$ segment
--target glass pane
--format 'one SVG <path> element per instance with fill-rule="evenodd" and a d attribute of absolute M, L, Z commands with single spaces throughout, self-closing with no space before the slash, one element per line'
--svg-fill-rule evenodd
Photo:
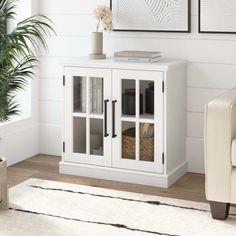
<path fill-rule="evenodd" d="M 74 130 L 73 137 L 74 143 L 73 148 L 75 153 L 86 153 L 86 118 L 81 118 L 78 117 L 74 118 Z"/>
<path fill-rule="evenodd" d="M 103 120 L 99 119 L 90 119 L 90 154 L 94 155 L 103 156 Z"/>
<path fill-rule="evenodd" d="M 123 116 L 135 116 L 135 102 L 136 97 L 135 84 L 135 80 L 127 80 L 123 79 L 122 82 L 122 112 Z"/>
<path fill-rule="evenodd" d="M 86 111 L 86 78 L 84 77 L 75 76 L 74 78 L 73 76 L 73 82 L 74 80 L 73 86 L 73 90 L 74 108 L 74 112 L 80 112 L 85 113 Z"/>
<path fill-rule="evenodd" d="M 90 113 L 101 114 L 103 113 L 103 78 L 101 78 L 91 77 L 90 80 Z"/>
<path fill-rule="evenodd" d="M 154 117 L 154 82 L 152 81 L 140 81 L 140 88 L 141 94 L 144 94 L 143 100 L 144 98 L 143 105 L 142 103 L 143 108 L 142 110 L 144 111 L 143 114 L 140 115 L 141 118 L 148 118 L 153 119 Z"/>
<path fill-rule="evenodd" d="M 134 161 L 136 154 L 135 155 L 136 148 L 135 127 L 135 123 L 133 122 L 122 122 L 122 158 L 125 159 L 133 159 Z"/>
<path fill-rule="evenodd" d="M 154 162 L 154 124 L 144 123 L 140 123 L 140 146 L 139 144 L 140 150 L 140 160 L 145 161 Z"/>

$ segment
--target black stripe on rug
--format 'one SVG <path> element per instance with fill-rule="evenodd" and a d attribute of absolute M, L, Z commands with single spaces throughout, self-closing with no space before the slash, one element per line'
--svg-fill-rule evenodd
<path fill-rule="evenodd" d="M 65 189 L 51 188 L 47 187 L 43 187 L 35 185 L 29 185 L 29 187 L 30 187 L 43 190 L 54 191 L 59 191 L 71 193 L 75 194 L 88 195 L 96 197 L 107 198 L 122 200 L 126 201 L 137 202 L 154 205 L 158 206 L 162 205 L 163 206 L 168 206 L 182 209 L 199 211 L 202 212 L 209 212 L 211 211 L 192 207 L 179 206 L 173 204 L 163 203 L 159 201 L 146 201 L 134 199 L 119 197 L 106 195 L 96 194 L 86 192 L 76 191 Z"/>
<path fill-rule="evenodd" d="M 107 222 L 92 221 L 84 220 L 76 218 L 72 218 L 68 217 L 60 216 L 55 215 L 46 213 L 31 211 L 32 210 L 27 210 L 15 208 L 10 207 L 9 210 L 11 210 L 24 213 L 38 215 L 45 216 L 62 219 L 67 220 L 80 222 L 85 223 L 102 225 L 109 226 L 113 227 L 118 228 L 124 229 L 132 231 L 137 231 L 139 232 L 151 234 L 165 236 L 180 236 L 180 235 L 164 233 L 153 231 L 138 229 L 129 227 L 123 224 L 105 223 Z"/>

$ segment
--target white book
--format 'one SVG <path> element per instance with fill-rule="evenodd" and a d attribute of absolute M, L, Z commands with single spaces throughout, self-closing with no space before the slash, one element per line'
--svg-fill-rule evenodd
<path fill-rule="evenodd" d="M 86 112 L 86 78 L 83 77 L 81 81 L 82 83 L 82 87 L 81 85 L 82 89 L 82 92 L 81 90 L 82 93 L 81 92 L 82 95 L 82 100 L 81 98 L 82 104 L 82 112 Z"/>
<path fill-rule="evenodd" d="M 102 78 L 99 78 L 98 81 L 98 89 L 97 87 L 98 93 L 98 98 L 97 96 L 98 102 L 98 108 L 97 112 L 100 113 L 102 113 L 102 104 L 103 100 L 102 102 L 103 94 L 102 96 L 103 88 L 103 82 Z"/>
<path fill-rule="evenodd" d="M 90 102 L 89 100 L 90 113 L 92 113 L 93 109 L 93 78 L 90 78 L 90 83 L 89 87 L 90 85 L 89 94 L 89 98 Z"/>
<path fill-rule="evenodd" d="M 100 97 L 100 102 L 101 104 L 100 113 L 104 112 L 103 111 L 103 79 L 101 79 L 101 88 L 100 86 L 101 90 Z"/>
<path fill-rule="evenodd" d="M 120 57 L 137 58 L 153 58 L 161 56 L 161 52 L 159 51 L 119 51 L 114 53 L 114 57 Z"/>
<path fill-rule="evenodd" d="M 97 113 L 97 79 L 94 79 L 94 113 Z"/>
<path fill-rule="evenodd" d="M 77 101 L 75 101 L 78 106 L 79 111 L 83 112 L 82 111 L 82 81 L 80 78 L 78 81 L 78 87 L 76 87 L 77 92 L 76 90 L 77 94 L 78 92 L 78 96 L 76 100 Z"/>
<path fill-rule="evenodd" d="M 116 57 L 113 59 L 117 62 L 132 62 L 147 63 L 152 63 L 157 62 L 161 60 L 161 56 L 154 58 L 137 58 L 121 57 Z"/>
<path fill-rule="evenodd" d="M 96 94 L 97 90 L 96 92 L 97 88 L 97 81 L 94 77 L 93 79 L 93 113 L 96 113 L 96 104 L 97 106 L 96 101 Z"/>
<path fill-rule="evenodd" d="M 99 89 L 98 91 L 99 87 L 99 79 L 96 78 L 96 99 L 95 97 L 96 103 L 96 113 L 98 113 L 99 107 L 99 98 L 98 100 L 99 96 Z"/>
<path fill-rule="evenodd" d="M 91 81 L 92 86 L 90 87 L 92 87 L 91 94 L 91 113 L 95 112 L 94 111 L 94 88 L 95 90 L 94 83 L 94 78 L 92 78 Z"/>
<path fill-rule="evenodd" d="M 97 91 L 97 113 L 101 113 L 101 80 L 99 77 L 97 80 L 97 86 L 98 84 Z"/>
<path fill-rule="evenodd" d="M 96 94 L 96 98 L 97 108 L 96 113 L 100 113 L 100 78 L 97 78 L 97 86 L 96 91 L 97 89 Z"/>

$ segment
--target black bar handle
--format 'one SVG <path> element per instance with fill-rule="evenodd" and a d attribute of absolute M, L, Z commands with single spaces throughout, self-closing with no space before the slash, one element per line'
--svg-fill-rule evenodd
<path fill-rule="evenodd" d="M 117 101 L 118 100 L 113 100 L 112 103 L 112 138 L 116 138 L 117 136 L 115 133 L 115 104 Z"/>
<path fill-rule="evenodd" d="M 105 125 L 104 130 L 104 137 L 108 137 L 109 135 L 107 131 L 107 103 L 110 101 L 107 99 L 105 100 L 104 101 L 104 114 L 105 112 L 104 117 L 104 127 Z"/>

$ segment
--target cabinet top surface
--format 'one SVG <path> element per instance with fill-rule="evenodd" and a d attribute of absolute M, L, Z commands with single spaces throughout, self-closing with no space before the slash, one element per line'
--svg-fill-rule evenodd
<path fill-rule="evenodd" d="M 153 63 L 145 63 L 125 62 L 116 62 L 111 58 L 108 59 L 94 60 L 86 58 L 77 58 L 79 59 L 75 59 L 68 61 L 67 61 L 62 65 L 65 67 L 89 67 L 98 68 L 119 69 L 128 69 L 147 70 L 151 70 L 164 71 L 171 70 L 177 68 L 181 66 L 185 66 L 185 62 L 184 60 L 170 59 L 162 59 L 161 61 Z"/>

